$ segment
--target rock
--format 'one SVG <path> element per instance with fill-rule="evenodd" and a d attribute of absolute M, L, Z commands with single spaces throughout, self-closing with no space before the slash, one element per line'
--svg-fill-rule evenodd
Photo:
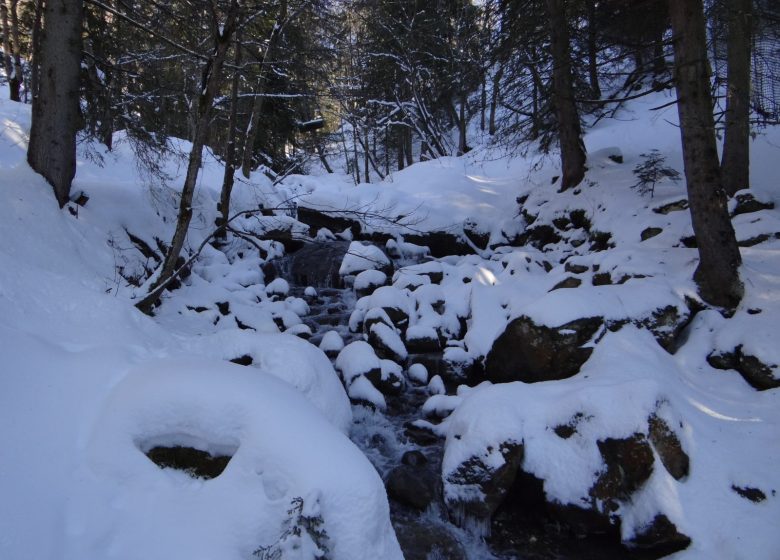
<path fill-rule="evenodd" d="M 600 272 L 593 275 L 592 282 L 592 286 L 612 285 L 612 281 L 611 276 L 609 272 Z"/>
<path fill-rule="evenodd" d="M 588 271 L 589 267 L 585 265 L 568 262 L 565 265 L 565 270 L 570 273 L 577 274 L 581 274 Z"/>
<path fill-rule="evenodd" d="M 407 329 L 405 338 L 408 351 L 415 354 L 420 353 L 433 353 L 441 351 L 441 343 L 438 334 L 434 328 L 427 329 L 414 326 Z"/>
<path fill-rule="evenodd" d="M 780 387 L 780 378 L 775 373 L 779 365 L 774 364 L 770 366 L 765 364 L 755 356 L 744 354 L 742 344 L 732 350 L 725 352 L 711 352 L 707 357 L 708 364 L 717 369 L 735 369 L 754 388 L 761 391 Z"/>
<path fill-rule="evenodd" d="M 436 476 L 430 472 L 418 467 L 403 464 L 396 467 L 387 475 L 386 487 L 389 498 L 397 502 L 419 510 L 425 510 L 435 497 Z"/>
<path fill-rule="evenodd" d="M 401 460 L 402 464 L 414 467 L 420 467 L 428 463 L 428 459 L 421 451 L 417 450 L 412 450 L 404 453 Z"/>
<path fill-rule="evenodd" d="M 381 322 L 378 322 L 371 325 L 368 331 L 368 342 L 374 349 L 379 358 L 392 360 L 398 363 L 404 363 L 408 356 L 408 352 L 402 340 L 394 328 Z"/>
<path fill-rule="evenodd" d="M 578 229 L 584 229 L 585 231 L 589 231 L 591 227 L 591 222 L 587 216 L 587 212 L 583 209 L 577 209 L 570 211 L 569 218 L 573 226 Z"/>
<path fill-rule="evenodd" d="M 313 238 L 319 229 L 325 228 L 331 231 L 342 231 L 349 228 L 354 236 L 358 236 L 361 230 L 359 221 L 339 216 L 333 216 L 316 210 L 303 207 L 299 205 L 297 211 L 297 216 L 298 220 L 310 226 L 309 235 Z"/>
<path fill-rule="evenodd" d="M 643 550 L 642 558 L 660 558 L 687 548 L 691 543 L 690 537 L 679 532 L 676 526 L 664 514 L 657 514 L 651 522 L 636 533 L 634 537 L 624 543 L 627 547 Z"/>
<path fill-rule="evenodd" d="M 428 519 L 424 522 L 417 518 L 405 518 L 401 520 L 394 519 L 394 528 L 400 545 L 406 560 L 432 560 L 436 559 L 459 560 L 466 560 L 467 556 L 457 539 L 442 525 L 431 523 Z"/>
<path fill-rule="evenodd" d="M 427 423 L 423 421 L 416 421 L 404 423 L 404 433 L 410 440 L 418 445 L 425 446 L 436 444 L 441 439 L 432 429 L 428 427 Z"/>
<path fill-rule="evenodd" d="M 633 322 L 641 327 L 648 329 L 664 349 L 668 350 L 672 349 L 680 333 L 688 324 L 692 317 L 690 312 L 681 312 L 675 305 L 670 305 L 653 311 L 650 317 Z"/>
<path fill-rule="evenodd" d="M 355 278 L 353 286 L 357 297 L 360 298 L 371 294 L 376 289 L 387 284 L 387 276 L 384 272 L 377 270 L 366 270 L 359 273 Z"/>
<path fill-rule="evenodd" d="M 487 522 L 502 502 L 512 486 L 524 456 L 523 444 L 515 441 L 508 441 L 501 444 L 498 449 L 488 448 L 484 456 L 473 456 L 459 465 L 455 470 L 445 476 L 446 486 L 455 490 L 445 493 L 445 502 L 452 517 L 460 527 L 470 518 Z M 496 451 L 500 454 L 504 461 L 497 467 Z"/>
<path fill-rule="evenodd" d="M 649 439 L 660 458 L 662 463 L 671 476 L 677 480 L 681 480 L 688 475 L 690 462 L 689 457 L 682 447 L 680 440 L 663 419 L 654 414 L 648 418 L 649 434 Z"/>
<path fill-rule="evenodd" d="M 523 245 L 529 244 L 541 250 L 547 245 L 559 243 L 561 238 L 552 225 L 543 224 L 538 226 L 527 229 L 520 237 Z"/>
<path fill-rule="evenodd" d="M 687 210 L 689 206 L 687 199 L 682 199 L 663 205 L 659 207 L 653 208 L 653 212 L 665 215 L 671 212 Z"/>
<path fill-rule="evenodd" d="M 746 499 L 755 503 L 759 503 L 766 500 L 766 494 L 761 490 L 757 488 L 751 487 L 739 487 L 735 485 L 732 485 L 731 488 L 735 493 Z"/>
<path fill-rule="evenodd" d="M 648 227 L 641 232 L 640 237 L 643 242 L 658 235 L 662 233 L 663 229 L 658 227 Z"/>
<path fill-rule="evenodd" d="M 604 251 L 608 249 L 614 248 L 614 243 L 611 242 L 612 235 L 608 232 L 592 231 L 589 236 L 589 241 L 591 242 L 590 251 Z"/>
<path fill-rule="evenodd" d="M 474 252 L 470 246 L 458 236 L 447 232 L 439 231 L 434 231 L 418 234 L 405 234 L 404 239 L 408 242 L 429 247 L 432 257 L 439 258 L 451 255 L 464 255 L 473 254 Z"/>
<path fill-rule="evenodd" d="M 477 247 L 484 250 L 488 247 L 490 236 L 490 232 L 486 230 L 478 223 L 474 219 L 468 218 L 463 222 L 463 231 L 465 236 Z"/>
<path fill-rule="evenodd" d="M 559 289 L 576 288 L 580 286 L 582 282 L 581 279 L 574 277 L 567 277 L 567 278 L 559 282 L 552 288 L 548 291 L 553 291 Z"/>
<path fill-rule="evenodd" d="M 227 302 L 216 302 L 216 305 L 221 315 L 225 316 L 229 314 L 230 312 L 230 306 L 229 302 L 225 301 Z"/>
<path fill-rule="evenodd" d="M 775 208 L 774 202 L 765 202 L 757 200 L 751 192 L 738 192 L 734 198 L 735 202 L 734 210 L 731 212 L 732 217 L 740 214 L 751 213 L 763 210 L 770 210 Z"/>
<path fill-rule="evenodd" d="M 594 501 L 594 506 L 607 515 L 619 508 L 619 501 L 627 500 L 652 474 L 654 463 L 654 457 L 652 449 L 645 436 L 640 433 L 636 433 L 629 437 L 620 439 L 610 438 L 596 442 L 605 464 L 606 469 L 597 480 L 589 492 Z"/>
<path fill-rule="evenodd" d="M 239 365 L 248 366 L 252 365 L 253 361 L 253 357 L 247 354 L 242 355 L 242 356 L 231 359 L 230 362 L 234 363 Z"/>
<path fill-rule="evenodd" d="M 404 387 L 404 380 L 402 376 L 398 371 L 401 371 L 399 367 L 397 371 L 386 368 L 380 368 L 379 370 L 373 369 L 365 373 L 365 377 L 371 382 L 373 386 L 377 389 L 384 395 L 396 395 L 400 394 Z"/>
<path fill-rule="evenodd" d="M 515 381 L 533 382 L 568 378 L 576 374 L 582 365 L 591 355 L 593 347 L 583 348 L 584 344 L 591 340 L 603 324 L 603 317 L 593 317 L 578 319 L 557 327 L 550 327 L 536 324 L 528 317 L 522 316 L 511 321 L 502 334 L 496 339 L 485 361 L 485 374 L 487 379 L 496 383 Z"/>
<path fill-rule="evenodd" d="M 147 457 L 153 462 L 162 468 L 171 468 L 184 471 L 193 477 L 209 479 L 215 478 L 223 472 L 232 456 L 212 455 L 208 452 L 184 446 L 175 446 L 169 447 L 157 446 L 146 452 Z"/>

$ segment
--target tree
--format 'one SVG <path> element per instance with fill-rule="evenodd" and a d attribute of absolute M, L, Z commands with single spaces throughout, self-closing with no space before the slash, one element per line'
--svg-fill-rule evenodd
<path fill-rule="evenodd" d="M 38 77 L 37 90 L 33 91 L 32 120 L 27 156 L 28 163 L 37 172 L 44 176 L 53 187 L 58 204 L 62 207 L 68 202 L 71 184 L 76 172 L 76 134 L 80 125 L 79 106 L 79 81 L 81 54 L 81 33 L 83 9 L 83 0 L 47 0 L 44 7 L 43 24 L 39 47 L 39 58 L 33 61 Z"/>
<path fill-rule="evenodd" d="M 741 299 L 744 289 L 739 277 L 741 258 L 735 235 L 726 207 L 726 195 L 722 182 L 716 147 L 706 45 L 705 23 L 702 0 L 676 0 L 669 3 L 674 40 L 675 80 L 684 165 L 692 223 L 700 258 L 694 276 L 702 299 L 714 305 L 731 308 L 737 305 Z"/>
<path fill-rule="evenodd" d="M 564 0 L 547 0 L 550 34 L 550 45 L 553 67 L 553 93 L 561 154 L 562 179 L 561 190 L 565 190 L 579 184 L 584 179 L 586 158 L 578 112 L 575 102 L 569 45 L 568 23 L 566 17 Z"/>
<path fill-rule="evenodd" d="M 150 313 L 160 294 L 177 272 L 180 256 L 188 231 L 192 215 L 192 205 L 195 187 L 202 160 L 202 150 L 208 138 L 214 100 L 221 82 L 222 69 L 236 28 L 238 13 L 238 0 L 231 0 L 224 14 L 220 14 L 214 4 L 209 5 L 210 38 L 213 44 L 213 50 L 203 65 L 201 76 L 201 84 L 193 142 L 188 161 L 188 165 L 179 205 L 179 212 L 175 232 L 159 275 L 153 284 L 151 291 L 135 306 L 145 313 Z"/>
<path fill-rule="evenodd" d="M 730 0 L 727 7 L 728 13 L 727 64 L 727 94 L 723 151 L 721 163 L 724 187 L 729 195 L 749 186 L 750 92 L 751 72 L 751 46 L 752 0 Z"/>

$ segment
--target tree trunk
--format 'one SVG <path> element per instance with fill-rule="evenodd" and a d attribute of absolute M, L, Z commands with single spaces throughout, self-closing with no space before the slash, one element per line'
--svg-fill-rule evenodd
<path fill-rule="evenodd" d="M 147 295 L 135 306 L 145 313 L 150 313 L 164 287 L 171 281 L 177 271 L 181 251 L 184 245 L 192 215 L 192 204 L 196 183 L 202 160 L 202 151 L 209 134 L 209 126 L 213 110 L 213 102 L 221 81 L 222 69 L 235 28 L 238 8 L 237 0 L 232 0 L 225 18 L 224 26 L 220 25 L 215 14 L 212 23 L 215 48 L 213 54 L 205 64 L 202 74 L 195 133 L 193 143 L 189 157 L 187 171 L 182 191 L 176 228 L 160 274 Z"/>
<path fill-rule="evenodd" d="M 276 22 L 271 32 L 267 46 L 260 67 L 258 81 L 251 115 L 245 137 L 241 171 L 244 177 L 249 179 L 252 168 L 254 146 L 260 127 L 260 120 L 264 103 L 264 98 L 267 68 L 280 37 L 288 16 L 288 5 L 287 0 L 281 0 Z"/>
<path fill-rule="evenodd" d="M 76 171 L 76 134 L 80 123 L 79 106 L 79 82 L 81 51 L 81 32 L 83 9 L 82 0 L 47 0 L 44 15 L 45 27 L 40 38 L 39 77 L 38 89 L 33 98 L 32 119 L 27 156 L 28 164 L 52 185 L 59 205 L 63 207 L 68 201 L 72 181 Z"/>
<path fill-rule="evenodd" d="M 591 94 L 592 98 L 596 100 L 601 99 L 601 93 L 598 75 L 597 52 L 597 38 L 596 19 L 595 0 L 589 0 L 587 3 L 587 16 L 588 20 L 587 35 L 588 59 L 588 69 Z"/>
<path fill-rule="evenodd" d="M 5 71 L 9 86 L 10 100 L 19 102 L 19 83 L 14 73 L 14 68 L 12 62 L 10 37 L 11 35 L 9 21 L 8 8 L 6 0 L 0 0 L 0 16 L 2 20 L 3 36 L 3 48 L 4 52 L 3 61 Z"/>
<path fill-rule="evenodd" d="M 40 73 L 39 69 L 41 54 L 42 17 L 43 9 L 43 0 L 35 0 L 35 10 L 33 26 L 31 36 L 31 42 L 32 56 L 30 78 L 30 85 L 31 95 L 33 100 L 39 89 L 39 79 Z"/>
<path fill-rule="evenodd" d="M 236 33 L 234 58 L 235 68 L 233 72 L 231 87 L 230 114 L 229 112 L 227 143 L 225 157 L 225 167 L 220 197 L 219 208 L 221 215 L 217 220 L 217 226 L 227 226 L 230 214 L 230 201 L 235 178 L 236 156 L 238 99 L 240 80 L 241 48 L 241 36 L 240 31 Z M 224 238 L 227 232 L 223 227 L 217 237 Z"/>
<path fill-rule="evenodd" d="M 404 138 L 405 142 L 404 149 L 404 153 L 406 158 L 406 162 L 407 166 L 411 166 L 414 162 L 413 155 L 413 146 L 412 133 L 411 128 L 405 127 L 404 132 L 405 130 Z"/>
<path fill-rule="evenodd" d="M 551 50 L 553 61 L 553 99 L 555 104 L 561 153 L 562 180 L 561 191 L 577 186 L 584 178 L 586 158 L 578 112 L 574 100 L 573 83 L 569 47 L 568 24 L 566 18 L 564 0 L 547 0 L 549 15 Z"/>
<path fill-rule="evenodd" d="M 466 114 L 467 96 L 465 90 L 461 89 L 460 102 L 458 118 L 459 134 L 458 155 L 464 155 L 468 150 L 466 134 L 467 123 Z"/>
<path fill-rule="evenodd" d="M 12 43 L 13 65 L 13 72 L 16 83 L 17 97 L 20 85 L 23 83 L 23 73 L 21 59 L 21 49 L 19 23 L 18 8 L 18 0 L 11 0 L 10 4 L 11 12 L 11 29 L 13 44 Z"/>
<path fill-rule="evenodd" d="M 364 161 L 364 175 L 366 183 L 370 183 L 369 167 L 370 163 L 369 138 L 369 128 L 367 122 L 364 127 L 364 139 L 363 143 Z"/>
<path fill-rule="evenodd" d="M 715 139 L 706 45 L 705 25 L 702 0 L 678 0 L 669 3 L 674 41 L 675 65 L 675 79 L 685 173 L 693 228 L 697 242 L 700 260 L 694 276 L 702 298 L 713 305 L 731 308 L 738 304 L 743 294 L 743 287 L 739 277 L 740 253 L 726 207 L 726 195 L 722 184 Z"/>
<path fill-rule="evenodd" d="M 750 131 L 749 118 L 751 50 L 752 0 L 731 0 L 728 7 L 729 17 L 727 52 L 727 92 L 725 133 L 721 166 L 724 186 L 728 195 L 732 195 L 739 190 L 749 187 L 749 145 Z"/>
<path fill-rule="evenodd" d="M 492 83 L 491 99 L 489 117 L 488 131 L 491 136 L 495 134 L 497 130 L 496 125 L 496 112 L 500 94 L 500 84 L 504 71 L 504 66 L 501 65 L 493 76 Z"/>

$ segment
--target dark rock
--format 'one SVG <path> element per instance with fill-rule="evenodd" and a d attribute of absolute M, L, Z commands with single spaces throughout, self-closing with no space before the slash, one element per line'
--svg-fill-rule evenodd
<path fill-rule="evenodd" d="M 685 247 L 691 249 L 699 247 L 698 246 L 697 238 L 693 235 L 689 236 L 686 236 L 680 239 L 680 243 Z"/>
<path fill-rule="evenodd" d="M 179 446 L 166 447 L 158 446 L 148 451 L 145 455 L 153 462 L 163 468 L 171 468 L 187 472 L 190 476 L 209 479 L 215 478 L 223 472 L 231 458 L 230 456 L 212 455 L 207 452 L 189 447 Z"/>
<path fill-rule="evenodd" d="M 407 334 L 406 341 L 406 346 L 410 354 L 411 353 L 433 353 L 441 351 L 441 344 L 438 337 L 434 338 L 429 337 L 411 338 L 410 339 Z"/>
<path fill-rule="evenodd" d="M 404 433 L 411 441 L 419 445 L 424 446 L 432 445 L 438 443 L 440 437 L 429 428 L 425 426 L 412 422 L 407 422 L 404 426 Z"/>
<path fill-rule="evenodd" d="M 436 559 L 459 560 L 466 560 L 467 556 L 460 543 L 444 526 L 427 521 L 423 522 L 418 518 L 405 518 L 401 520 L 394 519 L 393 525 L 405 559 L 410 560 L 431 560 Z"/>
<path fill-rule="evenodd" d="M 550 291 L 555 291 L 553 290 L 561 289 L 576 288 L 580 286 L 582 282 L 581 279 L 573 277 L 568 277 L 561 281 L 554 286 Z"/>
<path fill-rule="evenodd" d="M 490 240 L 490 232 L 485 230 L 476 222 L 468 218 L 463 225 L 463 231 L 465 236 L 477 247 L 483 250 L 487 248 Z"/>
<path fill-rule="evenodd" d="M 751 487 L 739 487 L 733 484 L 731 487 L 732 490 L 742 497 L 753 502 L 758 503 L 766 500 L 766 494 L 761 490 L 757 488 Z"/>
<path fill-rule="evenodd" d="M 526 243 L 530 244 L 540 250 L 542 250 L 547 245 L 559 243 L 562 240 L 560 236 L 551 225 L 543 224 L 532 228 L 527 229 L 524 235 L 528 237 Z"/>
<path fill-rule="evenodd" d="M 758 308 L 750 308 L 746 310 L 748 314 L 753 315 L 760 314 L 762 311 L 762 309 Z"/>
<path fill-rule="evenodd" d="M 725 352 L 716 352 L 714 351 L 707 356 L 708 363 L 714 368 L 727 370 L 732 369 L 737 370 L 748 383 L 757 390 L 766 390 L 780 387 L 780 379 L 774 374 L 778 366 L 775 364 L 770 365 L 764 364 L 761 360 L 754 356 L 744 354 L 742 344 L 731 351 Z"/>
<path fill-rule="evenodd" d="M 229 314 L 230 312 L 230 307 L 229 302 L 216 302 L 216 305 L 220 313 L 224 316 Z"/>
<path fill-rule="evenodd" d="M 583 413 L 579 412 L 574 415 L 568 423 L 556 426 L 553 429 L 554 433 L 563 439 L 567 439 L 573 436 L 577 431 L 577 427 L 581 421 L 587 419 Z"/>
<path fill-rule="evenodd" d="M 644 435 L 640 433 L 636 433 L 630 437 L 621 439 L 609 438 L 597 442 L 598 447 L 604 461 L 606 468 L 589 492 L 592 498 L 601 503 L 602 512 L 607 514 L 618 508 L 618 502 L 628 499 L 652 474 L 654 462 L 653 450 Z"/>
<path fill-rule="evenodd" d="M 393 372 L 388 372 L 383 376 L 381 369 L 371 369 L 363 375 L 372 383 L 372 385 L 384 395 L 389 396 L 394 396 L 400 394 L 404 387 L 404 379 Z"/>
<path fill-rule="evenodd" d="M 587 216 L 586 210 L 580 209 L 574 209 L 569 214 L 569 218 L 572 224 L 575 228 L 582 229 L 589 231 L 591 227 L 591 223 Z"/>
<path fill-rule="evenodd" d="M 417 450 L 413 450 L 403 453 L 401 460 L 402 464 L 414 467 L 420 467 L 427 464 L 428 460 L 426 456 L 421 451 Z"/>
<path fill-rule="evenodd" d="M 459 465 L 457 469 L 447 475 L 446 482 L 451 485 L 469 487 L 478 487 L 481 491 L 482 497 L 465 501 L 461 498 L 447 500 L 447 506 L 454 520 L 463 520 L 466 516 L 488 521 L 502 502 L 514 483 L 518 469 L 522 462 L 524 454 L 524 448 L 522 444 L 514 441 L 508 441 L 501 444 L 499 450 L 505 462 L 498 468 L 491 465 L 494 461 L 485 461 L 493 450 L 489 448 L 485 457 L 473 456 Z"/>
<path fill-rule="evenodd" d="M 615 163 L 619 164 L 623 164 L 624 163 L 624 159 L 622 154 L 611 154 L 608 156 L 608 160 L 609 159 Z"/>
<path fill-rule="evenodd" d="M 678 480 L 680 480 L 688 475 L 690 462 L 689 457 L 683 449 L 679 438 L 663 419 L 654 414 L 648 419 L 649 431 L 649 438 L 660 458 L 662 463 L 671 476 Z"/>
<path fill-rule="evenodd" d="M 624 542 L 628 547 L 644 551 L 643 558 L 660 558 L 685 549 L 692 543 L 690 537 L 679 532 L 676 526 L 670 521 L 666 515 L 658 514 L 648 525 L 640 530 L 631 540 Z"/>
<path fill-rule="evenodd" d="M 409 317 L 407 313 L 403 310 L 399 308 L 391 307 L 384 307 L 382 308 L 393 323 L 393 326 L 398 328 L 404 335 L 409 322 Z"/>
<path fill-rule="evenodd" d="M 231 359 L 230 362 L 234 363 L 239 365 L 248 366 L 252 365 L 253 361 L 252 356 L 246 354 L 239 357 Z"/>
<path fill-rule="evenodd" d="M 238 317 L 234 317 L 236 323 L 238 328 L 242 330 L 251 330 L 256 331 L 256 329 L 242 322 Z"/>
<path fill-rule="evenodd" d="M 553 219 L 553 224 L 558 230 L 565 231 L 570 224 L 570 219 L 566 216 L 561 216 Z"/>
<path fill-rule="evenodd" d="M 765 233 L 750 238 L 738 241 L 738 246 L 743 247 L 751 247 L 757 245 L 766 241 L 773 237 L 780 238 L 780 232 L 773 235 Z"/>
<path fill-rule="evenodd" d="M 395 335 L 393 327 L 382 326 L 377 323 L 369 328 L 367 341 L 374 349 L 376 354 L 379 358 L 392 360 L 398 363 L 404 363 L 408 355 L 399 354 L 391 345 L 385 343 L 385 338 L 379 333 L 383 330 L 390 334 L 391 330 Z M 398 337 L 397 341 L 403 346 L 403 342 Z"/>
<path fill-rule="evenodd" d="M 340 232 L 349 228 L 355 238 L 360 234 L 361 228 L 359 221 L 340 216 L 328 214 L 311 209 L 299 206 L 297 210 L 297 219 L 310 227 L 310 237 L 314 237 L 319 229 L 326 228 L 334 232 Z"/>
<path fill-rule="evenodd" d="M 189 306 L 186 308 L 197 313 L 201 313 L 208 310 L 209 309 L 208 307 L 200 306 L 195 307 Z"/>
<path fill-rule="evenodd" d="M 653 212 L 666 215 L 671 212 L 687 210 L 689 206 L 687 199 L 682 199 L 675 201 L 659 207 L 653 208 Z"/>
<path fill-rule="evenodd" d="M 581 347 L 590 340 L 604 323 L 602 317 L 593 317 L 578 319 L 557 327 L 549 327 L 535 324 L 530 318 L 522 316 L 509 323 L 504 332 L 496 339 L 485 361 L 485 371 L 487 379 L 495 383 L 514 381 L 532 382 L 567 378 L 575 375 L 593 351 L 592 347 L 585 348 Z"/>
<path fill-rule="evenodd" d="M 667 350 L 671 349 L 681 332 L 688 324 L 693 316 L 690 312 L 681 314 L 677 307 L 669 304 L 668 306 L 655 310 L 650 317 L 635 322 L 636 324 L 649 330 L 654 336 L 660 345 Z"/>
<path fill-rule="evenodd" d="M 470 245 L 456 235 L 446 232 L 436 231 L 419 234 L 405 234 L 404 239 L 408 242 L 429 247 L 432 256 L 438 258 L 453 255 L 464 255 L 473 254 L 474 252 Z"/>
<path fill-rule="evenodd" d="M 663 229 L 658 227 L 648 227 L 641 232 L 640 236 L 642 241 L 645 241 L 658 235 L 662 233 Z"/>
<path fill-rule="evenodd" d="M 614 248 L 615 244 L 611 242 L 612 235 L 608 232 L 592 231 L 589 236 L 589 241 L 591 242 L 590 251 L 604 251 L 608 249 Z"/>
<path fill-rule="evenodd" d="M 601 272 L 593 275 L 592 281 L 592 285 L 597 286 L 607 285 L 611 285 L 612 281 L 611 276 L 609 272 Z"/>
<path fill-rule="evenodd" d="M 410 507 L 421 510 L 425 510 L 435 497 L 436 476 L 430 472 L 420 468 L 402 464 L 394 468 L 387 476 L 386 487 L 389 498 Z"/>
<path fill-rule="evenodd" d="M 736 204 L 734 211 L 732 213 L 732 217 L 740 214 L 751 213 L 763 210 L 770 210 L 775 208 L 774 202 L 765 202 L 757 200 L 751 193 L 746 192 L 744 193 L 739 193 L 735 196 Z"/>
<path fill-rule="evenodd" d="M 575 264 L 576 263 L 567 262 L 564 267 L 567 272 L 575 274 L 581 274 L 586 272 L 590 269 L 587 265 Z"/>

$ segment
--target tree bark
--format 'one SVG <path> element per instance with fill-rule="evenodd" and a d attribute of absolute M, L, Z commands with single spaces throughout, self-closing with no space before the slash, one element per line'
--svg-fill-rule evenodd
<path fill-rule="evenodd" d="M 572 73 L 570 57 L 568 26 L 566 18 L 564 0 L 547 0 L 549 15 L 551 50 L 553 61 L 553 96 L 558 124 L 559 141 L 560 145 L 562 174 L 561 191 L 577 186 L 584 179 L 586 157 L 579 117 L 574 98 Z"/>
<path fill-rule="evenodd" d="M 213 13 L 212 26 L 212 35 L 215 43 L 213 53 L 205 64 L 202 72 L 200 93 L 198 102 L 196 126 L 192 148 L 189 157 L 187 170 L 180 201 L 177 223 L 173 238 L 158 278 L 152 285 L 149 294 L 135 305 L 144 313 L 150 313 L 157 299 L 155 288 L 166 282 L 176 273 L 180 254 L 185 241 L 192 215 L 192 204 L 196 183 L 202 160 L 202 151 L 209 134 L 209 126 L 213 110 L 213 102 L 221 81 L 221 75 L 227 53 L 236 25 L 238 7 L 237 0 L 232 0 L 225 18 L 224 26 L 220 25 L 217 15 Z"/>
<path fill-rule="evenodd" d="M 694 276 L 702 298 L 713 305 L 731 308 L 739 303 L 744 289 L 739 277 L 741 258 L 735 235 L 726 207 L 726 196 L 722 183 L 715 140 L 706 45 L 705 25 L 702 0 L 677 0 L 669 3 L 674 42 L 676 90 L 685 173 L 693 228 L 697 242 L 700 260 Z"/>
<path fill-rule="evenodd" d="M 592 98 L 597 99 L 601 99 L 601 93 L 598 75 L 597 50 L 596 8 L 594 0 L 588 0 L 587 5 L 587 16 L 588 20 L 587 33 L 588 61 L 588 72 Z"/>
<path fill-rule="evenodd" d="M 252 111 L 245 137 L 241 170 L 244 177 L 248 179 L 251 175 L 254 150 L 254 146 L 260 127 L 260 121 L 264 104 L 264 96 L 267 77 L 267 67 L 270 62 L 281 35 L 282 30 L 286 22 L 288 14 L 288 0 L 281 0 L 279 8 L 279 12 L 274 26 L 270 34 L 269 40 L 260 67 L 259 74 Z"/>
<path fill-rule="evenodd" d="M 39 78 L 38 91 L 34 94 L 32 108 L 32 119 L 27 156 L 28 164 L 52 185 L 58 202 L 61 208 L 68 202 L 71 184 L 76 172 L 76 134 L 80 124 L 79 105 L 79 80 L 81 53 L 81 31 L 83 11 L 83 0 L 47 0 L 44 13 L 45 25 L 41 33 L 39 49 Z"/>
<path fill-rule="evenodd" d="M 241 36 L 240 31 L 236 33 L 234 59 L 235 67 L 232 78 L 230 108 L 228 123 L 228 131 L 225 158 L 225 167 L 220 197 L 219 208 L 221 215 L 217 220 L 217 227 L 227 223 L 230 215 L 230 201 L 235 178 L 237 130 L 238 99 L 240 80 L 241 48 Z M 220 233 L 219 237 L 224 238 L 227 231 L 223 228 Z"/>
<path fill-rule="evenodd" d="M 18 90 L 23 81 L 23 73 L 21 59 L 21 48 L 19 24 L 18 5 L 18 0 L 11 0 L 10 4 L 11 16 L 12 51 L 13 57 L 13 72 L 16 83 L 17 97 L 19 94 Z"/>
<path fill-rule="evenodd" d="M 498 68 L 492 79 L 492 84 L 491 99 L 488 123 L 488 131 L 491 136 L 495 134 L 497 130 L 496 123 L 496 114 L 500 93 L 500 84 L 504 71 L 504 67 L 502 63 Z"/>
<path fill-rule="evenodd" d="M 5 71 L 9 86 L 10 100 L 19 102 L 19 83 L 14 73 L 14 69 L 11 54 L 11 35 L 9 21 L 8 8 L 6 0 L 0 0 L 0 16 L 2 20 L 3 36 L 3 48 L 4 52 L 3 61 Z"/>
<path fill-rule="evenodd" d="M 733 195 L 739 190 L 749 187 L 749 146 L 750 132 L 749 117 L 751 53 L 752 0 L 731 0 L 728 6 L 729 16 L 727 48 L 727 95 L 725 121 L 725 132 L 721 165 L 724 187 L 728 195 Z"/>

